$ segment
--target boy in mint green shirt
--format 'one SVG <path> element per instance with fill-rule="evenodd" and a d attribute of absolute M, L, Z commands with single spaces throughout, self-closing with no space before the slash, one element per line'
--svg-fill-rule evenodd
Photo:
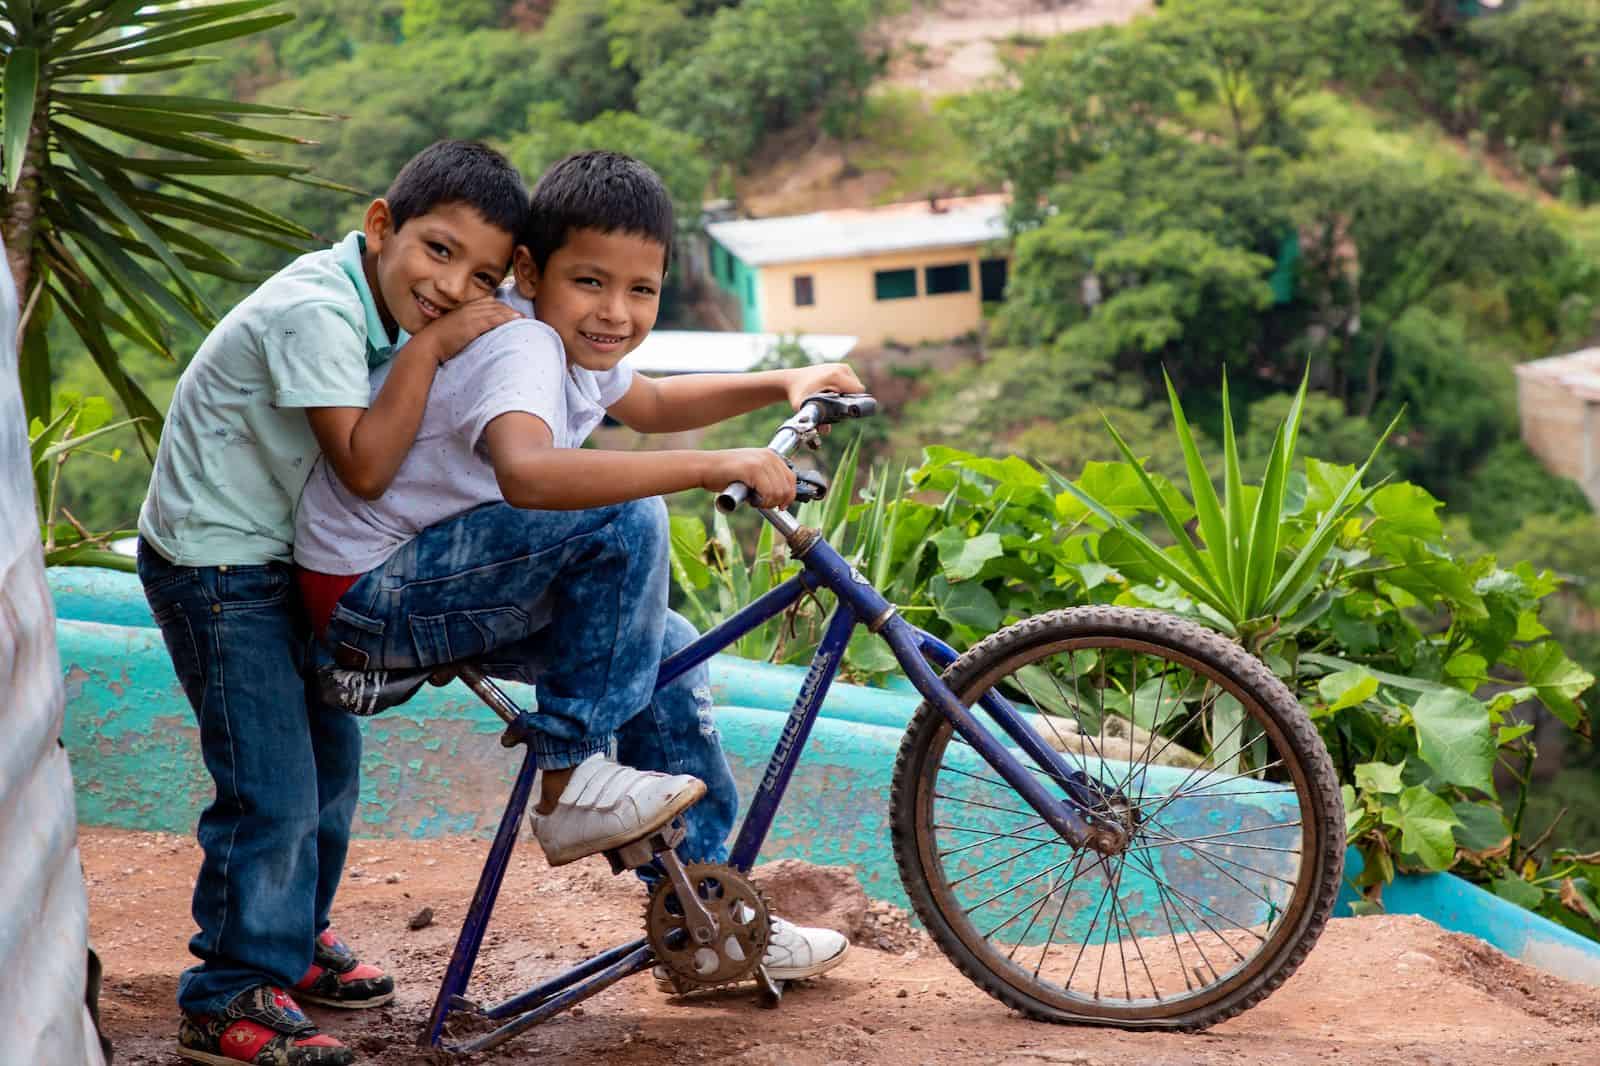
<path fill-rule="evenodd" d="M 342 1007 L 372 1007 L 393 999 L 393 982 L 375 966 L 359 962 L 329 929 L 329 909 L 341 875 L 359 784 L 360 735 L 354 718 L 308 701 L 301 670 L 306 641 L 291 569 L 294 508 L 319 453 L 349 491 L 366 498 L 381 496 L 415 437 L 435 370 L 475 337 L 518 315 L 490 297 L 506 272 L 529 199 L 522 178 L 497 152 L 469 142 L 439 142 L 413 158 L 367 212 L 364 227 L 328 250 L 301 256 L 229 312 L 202 344 L 177 385 L 139 521 L 138 573 L 199 727 L 202 755 L 216 786 L 216 799 L 201 815 L 197 833 L 204 855 L 192 902 L 198 932 L 189 947 L 201 962 L 179 979 L 179 1056 L 196 1062 L 270 1062 L 293 1066 L 342 1066 L 355 1060 L 348 1048 L 317 1030 L 292 997 Z M 369 371 L 390 362 L 383 390 L 370 394 Z"/>

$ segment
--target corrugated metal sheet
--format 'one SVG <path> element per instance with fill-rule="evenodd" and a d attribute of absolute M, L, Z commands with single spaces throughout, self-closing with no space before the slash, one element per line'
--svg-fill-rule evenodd
<path fill-rule="evenodd" d="M 103 1064 L 103 1057 L 84 1002 L 87 937 L 87 901 L 77 849 L 73 788 L 66 752 L 62 747 L 63 683 L 54 634 L 55 620 L 39 547 L 26 429 L 17 377 L 17 296 L 9 270 L 0 268 L 0 736 L 0 878 L 0 1035 L 0 1064 L 20 1066 Z"/>
<path fill-rule="evenodd" d="M 803 334 L 789 338 L 772 333 L 655 330 L 623 361 L 638 371 L 650 374 L 672 374 L 706 372 L 744 372 L 753 369 L 772 356 L 786 339 L 792 339 L 815 362 L 835 362 L 843 360 L 855 346 L 857 338 L 848 335 L 826 334 Z"/>
<path fill-rule="evenodd" d="M 1007 196 L 994 194 L 941 201 L 936 208 L 929 200 L 872 208 L 824 211 L 803 215 L 707 223 L 706 231 L 713 239 L 748 266 L 848 258 L 926 248 L 980 245 L 1006 237 Z"/>

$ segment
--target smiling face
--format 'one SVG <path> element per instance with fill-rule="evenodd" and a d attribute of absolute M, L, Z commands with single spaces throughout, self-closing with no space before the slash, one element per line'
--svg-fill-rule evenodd
<path fill-rule="evenodd" d="M 560 334 L 569 363 L 593 371 L 609 370 L 642 342 L 656 322 L 665 268 L 666 250 L 657 240 L 637 234 L 578 228 L 571 231 L 540 272 L 525 246 L 516 248 L 514 269 L 519 291 L 535 302 L 535 316 Z"/>
<path fill-rule="evenodd" d="M 465 203 L 445 203 L 409 219 L 395 230 L 387 203 L 380 198 L 369 205 L 364 228 L 366 238 L 365 273 L 381 317 L 391 333 L 397 325 L 413 335 L 444 314 L 469 301 L 491 294 L 504 275 L 512 254 L 513 235 L 487 221 L 477 209 Z"/>

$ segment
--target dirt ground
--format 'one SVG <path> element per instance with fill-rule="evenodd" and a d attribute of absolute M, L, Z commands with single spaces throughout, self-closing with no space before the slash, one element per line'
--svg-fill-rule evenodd
<path fill-rule="evenodd" d="M 1100 25 L 1124 23 L 1153 8 L 1153 0 L 948 0 L 936 6 L 917 5 L 886 27 L 890 38 L 898 47 L 888 81 L 937 95 L 968 91 L 999 72 L 1001 65 L 997 43 L 1012 39 L 1052 37 Z"/>
<path fill-rule="evenodd" d="M 473 1062 L 500 1066 L 538 1060 L 573 1066 L 732 1063 L 748 1066 L 894 1066 L 938 1064 L 1201 1066 L 1298 1063 L 1559 1066 L 1600 1060 L 1600 988 L 1571 984 L 1524 967 L 1474 939 L 1445 932 L 1425 920 L 1401 916 L 1335 920 L 1303 968 L 1264 1004 L 1202 1035 L 1135 1034 L 1043 1024 L 1022 1019 L 968 983 L 900 911 L 866 899 L 848 872 L 785 862 L 757 870 L 775 909 L 789 917 L 833 926 L 850 934 L 856 946 L 844 965 L 823 978 L 791 988 L 777 1011 L 761 1010 L 748 992 L 705 993 L 675 1001 L 657 992 L 647 976 L 635 976 Z M 398 998 L 388 1008 L 352 1013 L 311 1008 L 322 1025 L 362 1053 L 362 1062 L 416 1066 L 439 1061 L 415 1046 L 488 845 L 481 840 L 445 839 L 424 841 L 357 841 L 334 914 L 339 931 L 365 956 L 386 966 L 399 980 Z M 94 942 L 106 965 L 102 1015 L 122 1066 L 174 1063 L 175 981 L 187 960 L 189 894 L 199 850 L 178 836 L 97 829 L 81 833 Z M 614 878 L 598 859 L 553 871 L 527 847 L 513 860 L 470 994 L 483 1000 L 518 992 L 593 952 L 639 935 L 642 893 L 630 877 Z M 434 923 L 414 932 L 409 924 L 427 906 Z"/>

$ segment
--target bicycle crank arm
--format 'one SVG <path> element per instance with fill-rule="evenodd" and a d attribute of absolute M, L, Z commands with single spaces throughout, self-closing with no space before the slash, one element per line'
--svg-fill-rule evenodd
<path fill-rule="evenodd" d="M 718 931 L 718 923 L 701 902 L 698 894 L 690 883 L 685 870 L 674 851 L 663 851 L 656 857 L 666 872 L 684 912 L 685 926 L 695 943 L 705 945 L 713 943 L 716 939 Z"/>

